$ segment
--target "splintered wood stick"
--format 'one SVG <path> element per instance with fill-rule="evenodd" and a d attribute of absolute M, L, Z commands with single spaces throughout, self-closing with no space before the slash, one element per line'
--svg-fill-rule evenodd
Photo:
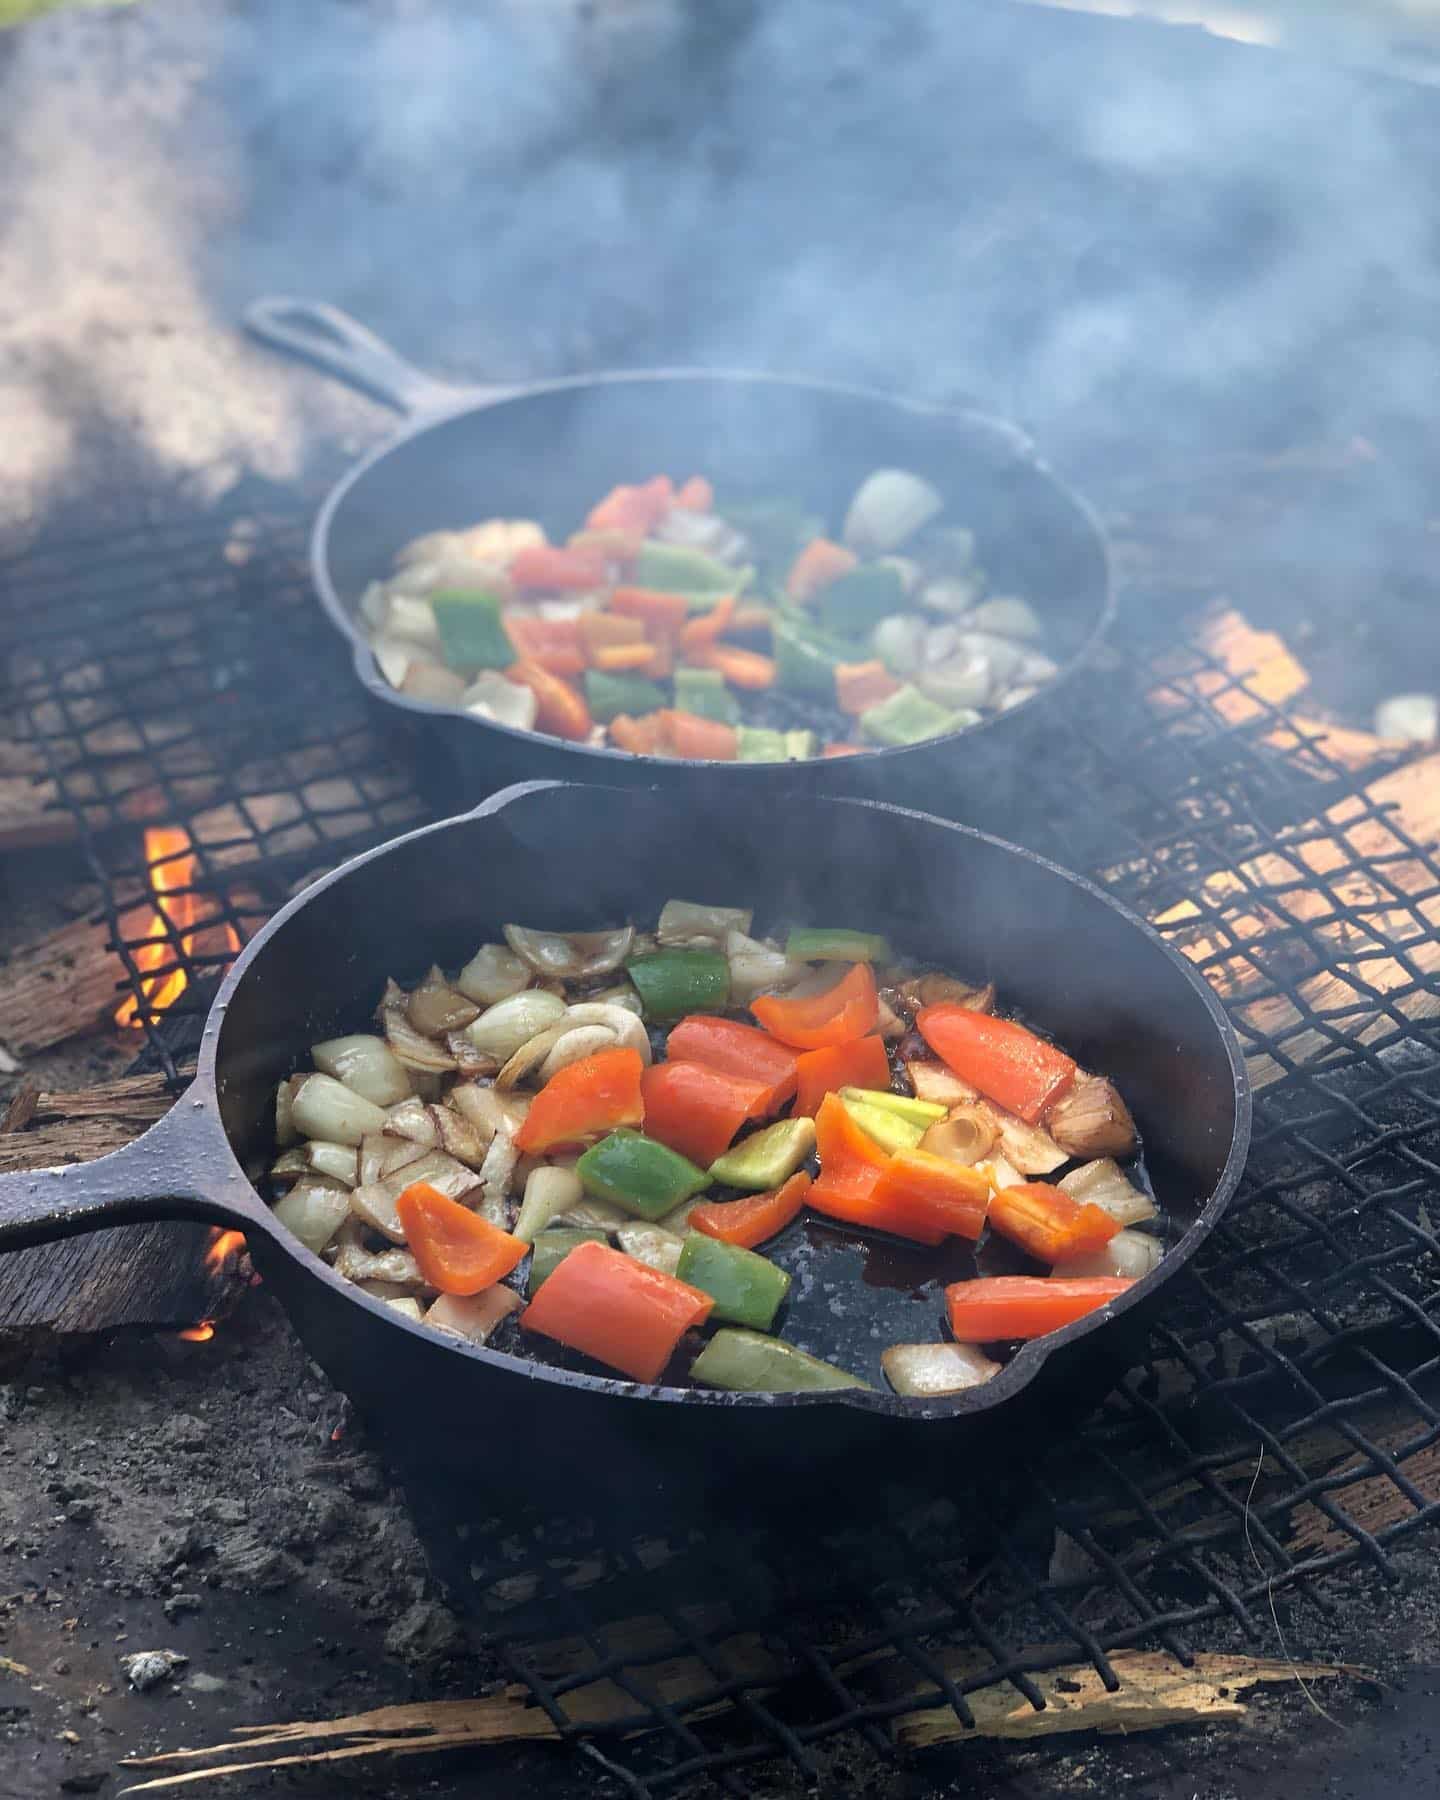
<path fill-rule="evenodd" d="M 42 1090 L 29 1082 L 20 1088 L 0 1123 L 0 1173 L 89 1161 L 123 1146 L 165 1115 L 173 1101 L 162 1074 L 128 1077 L 77 1092 Z"/>

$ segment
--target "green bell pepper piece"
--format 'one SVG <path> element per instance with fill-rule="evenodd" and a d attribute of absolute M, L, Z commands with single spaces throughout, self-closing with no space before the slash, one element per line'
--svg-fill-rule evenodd
<path fill-rule="evenodd" d="M 888 943 L 884 936 L 837 928 L 792 929 L 787 940 L 785 953 L 788 958 L 805 961 L 834 960 L 853 962 L 889 962 L 892 954 Z"/>
<path fill-rule="evenodd" d="M 968 721 L 967 716 L 950 711 L 928 698 L 907 683 L 888 699 L 868 709 L 859 716 L 862 734 L 874 742 L 888 746 L 899 746 L 917 743 L 955 730 Z"/>
<path fill-rule="evenodd" d="M 610 1134 L 584 1153 L 575 1166 L 586 1191 L 622 1207 L 635 1216 L 656 1221 L 709 1184 L 706 1173 L 667 1146 L 624 1127 Z"/>
<path fill-rule="evenodd" d="M 927 1126 L 907 1119 L 888 1109 L 842 1097 L 842 1103 L 854 1122 L 888 1152 L 892 1153 L 916 1147 L 925 1133 Z"/>
<path fill-rule="evenodd" d="M 767 762 L 789 760 L 785 733 L 777 730 L 740 725 L 738 729 L 738 760 Z"/>
<path fill-rule="evenodd" d="M 642 715 L 666 706 L 666 698 L 662 689 L 655 683 L 643 677 L 591 669 L 584 673 L 585 697 L 592 715 L 599 723 L 607 723 L 622 714 Z"/>
<path fill-rule="evenodd" d="M 431 599 L 446 664 L 455 670 L 504 669 L 516 661 L 516 651 L 502 625 L 502 596 L 487 590 L 444 589 L 432 594 Z"/>
<path fill-rule="evenodd" d="M 904 584 L 897 570 L 877 564 L 870 564 L 855 569 L 826 586 L 817 597 L 817 611 L 820 622 L 827 630 L 846 636 L 867 636 L 882 619 L 903 609 L 905 602 Z"/>
<path fill-rule="evenodd" d="M 903 1118 L 927 1128 L 945 1117 L 947 1109 L 940 1104 L 900 1095 L 884 1090 L 874 1090 L 851 1086 L 840 1088 L 840 1099 L 847 1102 L 853 1100 L 869 1106 L 892 1112 Z"/>
<path fill-rule="evenodd" d="M 749 1330 L 726 1327 L 716 1332 L 691 1366 L 692 1377 L 705 1384 L 742 1392 L 793 1392 L 859 1388 L 868 1389 L 872 1385 L 781 1340 Z"/>
<path fill-rule="evenodd" d="M 814 1120 L 805 1116 L 781 1120 L 746 1138 L 722 1155 L 709 1169 L 710 1179 L 728 1186 L 758 1192 L 778 1187 L 797 1170 L 814 1148 L 816 1135 Z"/>
<path fill-rule="evenodd" d="M 678 1279 L 710 1295 L 715 1302 L 711 1318 L 764 1331 L 769 1330 L 791 1286 L 791 1276 L 764 1257 L 749 1250 L 692 1231 L 685 1237 L 674 1272 Z"/>
<path fill-rule="evenodd" d="M 791 613 L 778 613 L 773 622 L 773 641 L 777 671 L 776 678 L 778 686 L 788 691 L 813 697 L 832 704 L 836 700 L 835 669 L 838 662 L 847 660 L 843 650 Z"/>
<path fill-rule="evenodd" d="M 641 999 L 646 1020 L 674 1019 L 691 1012 L 723 1010 L 729 998 L 729 967 L 724 954 L 704 949 L 669 949 L 631 960 L 625 967 Z"/>
<path fill-rule="evenodd" d="M 716 670 L 681 667 L 676 669 L 674 679 L 676 708 L 727 724 L 735 724 L 739 718 L 738 702 L 727 686 L 723 676 Z"/>
<path fill-rule="evenodd" d="M 815 731 L 807 729 L 792 729 L 784 732 L 785 753 L 788 760 L 809 760 L 817 754 L 818 743 Z"/>
<path fill-rule="evenodd" d="M 558 1229 L 540 1232 L 534 1241 L 526 1292 L 527 1298 L 532 1298 L 543 1283 L 569 1252 L 584 1242 L 608 1242 L 606 1233 L 600 1230 L 578 1229 Z"/>
<path fill-rule="evenodd" d="M 727 593 L 739 594 L 754 576 L 753 568 L 734 569 L 698 549 L 646 540 L 641 546 L 634 572 L 634 585 L 659 591 L 723 595 Z"/>

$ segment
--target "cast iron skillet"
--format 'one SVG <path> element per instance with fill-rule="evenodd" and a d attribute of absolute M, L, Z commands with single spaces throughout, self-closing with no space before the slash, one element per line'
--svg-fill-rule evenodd
<path fill-rule="evenodd" d="M 756 1491 L 747 1476 L 819 1479 L 840 1458 L 862 1491 L 864 1476 L 944 1468 L 988 1417 L 1010 1427 L 1022 1405 L 1065 1407 L 1095 1396 L 1133 1354 L 1136 1320 L 1220 1217 L 1241 1175 L 1251 1109 L 1238 1045 L 1212 992 L 1183 959 L 1098 889 L 1027 852 L 922 814 L 850 799 L 810 800 L 760 822 L 721 797 L 532 782 L 501 792 L 467 815 L 402 837 L 349 863 L 290 903 L 250 943 L 222 985 L 206 1025 L 195 1082 L 166 1118 L 131 1146 L 94 1164 L 0 1179 L 0 1250 L 129 1220 L 188 1217 L 242 1230 L 264 1279 L 330 1377 L 391 1432 L 425 1446 L 429 1461 L 495 1469 L 532 1498 L 563 1500 L 611 1481 L 631 1505 L 651 1490 L 678 1496 L 699 1476 L 710 1493 Z M 364 1027 L 386 974 L 414 980 L 433 959 L 455 967 L 508 921 L 575 930 L 653 914 L 674 894 L 756 907 L 761 918 L 883 927 L 899 948 L 997 982 L 1005 1001 L 1054 1034 L 1084 1065 L 1113 1075 L 1137 1116 L 1156 1194 L 1174 1229 L 1162 1264 L 1111 1308 L 1023 1348 L 991 1384 L 946 1401 L 903 1400 L 885 1391 L 761 1397 L 633 1384 L 478 1348 L 410 1323 L 347 1283 L 279 1227 L 248 1179 L 273 1157 L 273 1089 L 320 1037 Z M 792 1298 L 786 1333 L 856 1368 L 894 1338 L 939 1336 L 939 1299 L 870 1284 L 856 1239 L 821 1230 L 804 1244 L 810 1290 Z"/>
<path fill-rule="evenodd" d="M 395 552 L 420 534 L 493 516 L 537 517 L 559 542 L 612 485 L 662 472 L 706 474 L 721 492 L 794 497 L 826 518 L 838 520 L 861 480 L 876 467 L 901 466 L 929 478 L 977 533 L 993 589 L 1027 596 L 1047 622 L 1046 648 L 1068 677 L 1086 662 L 1112 619 L 1113 603 L 1104 535 L 1090 508 L 1042 466 L 1028 437 L 1005 421 L 851 387 L 773 375 L 677 369 L 611 373 L 511 387 L 455 388 L 423 375 L 342 311 L 316 303 L 274 298 L 254 302 L 244 322 L 260 340 L 318 365 L 406 414 L 411 423 L 347 474 L 324 502 L 311 536 L 311 574 L 329 617 L 353 642 L 356 673 L 375 700 L 429 727 L 466 803 L 510 780 L 548 777 L 689 788 L 703 777 L 752 802 L 778 790 L 862 794 L 926 804 L 1005 828 L 1002 795 L 1023 779 L 1024 745 L 1048 714 L 1054 688 L 965 732 L 915 746 L 796 765 L 688 762 L 585 747 L 513 729 L 399 694 L 383 679 L 353 617 L 367 582 L 390 573 Z"/>

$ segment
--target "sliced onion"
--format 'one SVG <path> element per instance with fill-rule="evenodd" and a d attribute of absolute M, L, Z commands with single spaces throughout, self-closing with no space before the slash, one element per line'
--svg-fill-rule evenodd
<path fill-rule="evenodd" d="M 495 1077 L 495 1088 L 501 1092 L 507 1092 L 533 1075 L 537 1076 L 550 1051 L 572 1030 L 568 1023 L 563 1020 L 532 1037 L 507 1060 Z"/>
<path fill-rule="evenodd" d="M 368 1133 L 359 1146 L 356 1185 L 361 1186 L 372 1184 L 407 1163 L 416 1160 L 434 1145 L 420 1144 L 408 1138 Z"/>
<path fill-rule="evenodd" d="M 709 1193 L 701 1193 L 688 1199 L 668 1213 L 661 1216 L 655 1223 L 673 1234 L 683 1237 L 689 1229 L 690 1216 L 694 1209 L 712 1199 Z"/>
<path fill-rule="evenodd" d="M 944 500 L 934 487 L 913 473 L 896 469 L 884 469 L 873 472 L 862 484 L 852 500 L 843 527 L 844 542 L 863 555 L 893 551 L 942 511 Z"/>
<path fill-rule="evenodd" d="M 380 1006 L 380 1016 L 387 1042 L 395 1055 L 406 1068 L 424 1073 L 441 1074 L 453 1071 L 457 1066 L 454 1057 L 432 1039 L 415 1030 L 407 1015 L 407 997 L 394 981 L 389 980 Z"/>
<path fill-rule="evenodd" d="M 1048 1133 L 985 1101 L 973 1103 L 993 1121 L 998 1131 L 1000 1151 L 1008 1162 L 1027 1176 L 1050 1174 L 1070 1160 L 1070 1156 Z"/>
<path fill-rule="evenodd" d="M 519 1049 L 540 1033 L 564 1018 L 566 1011 L 565 1002 L 557 996 L 540 990 L 531 989 L 511 996 L 490 1007 L 466 1029 L 466 1034 L 475 1049 L 503 1064 Z"/>
<path fill-rule="evenodd" d="M 528 965 L 505 946 L 497 944 L 484 944 L 459 973 L 454 984 L 458 991 L 482 1007 L 489 1007 L 528 987 L 533 977 Z"/>
<path fill-rule="evenodd" d="M 971 616 L 973 624 L 983 630 L 1011 638 L 1030 640 L 1037 639 L 1042 635 L 1042 627 L 1038 616 L 1026 601 L 1016 596 L 998 595 L 985 600 L 975 608 Z"/>
<path fill-rule="evenodd" d="M 536 972 L 551 979 L 566 981 L 607 973 L 619 967 L 630 953 L 635 929 L 629 926 L 606 931 L 566 934 L 543 932 L 508 924 L 502 927 L 507 943 Z"/>
<path fill-rule="evenodd" d="M 398 689 L 402 686 L 411 666 L 417 659 L 415 646 L 403 640 L 384 635 L 372 639 L 371 648 L 381 674 L 389 685 Z"/>
<path fill-rule="evenodd" d="M 510 680 L 496 671 L 486 670 L 476 675 L 461 696 L 460 703 L 469 713 L 521 730 L 534 730 L 538 714 L 538 697 L 532 688 Z"/>
<path fill-rule="evenodd" d="M 356 608 L 358 616 L 371 633 L 383 632 L 389 608 L 389 595 L 386 584 L 378 581 L 371 581 L 366 585 Z"/>
<path fill-rule="evenodd" d="M 616 1233 L 617 1244 L 624 1253 L 649 1267 L 668 1275 L 674 1275 L 684 1243 L 683 1237 L 656 1224 L 634 1221 L 619 1227 Z"/>
<path fill-rule="evenodd" d="M 1058 1185 L 1075 1199 L 1095 1203 L 1126 1227 L 1156 1217 L 1158 1210 L 1150 1196 L 1133 1186 L 1114 1159 L 1101 1159 L 1086 1164 L 1063 1177 Z"/>
<path fill-rule="evenodd" d="M 884 618 L 874 627 L 870 646 L 892 674 L 909 678 L 920 670 L 925 660 L 926 627 L 922 619 L 913 613 L 901 613 Z"/>
<path fill-rule="evenodd" d="M 302 1146 L 295 1146 L 286 1150 L 272 1163 L 268 1172 L 272 1183 L 288 1185 L 310 1172 L 310 1165 L 304 1155 Z"/>
<path fill-rule="evenodd" d="M 439 1146 L 468 1167 L 478 1170 L 483 1162 L 489 1140 L 481 1136 L 467 1118 L 445 1104 L 432 1108 L 432 1115 L 437 1128 Z"/>
<path fill-rule="evenodd" d="M 277 1147 L 284 1148 L 298 1141 L 300 1134 L 293 1122 L 292 1110 L 294 1094 L 305 1077 L 296 1075 L 288 1078 L 278 1084 L 275 1105 L 275 1134 Z"/>
<path fill-rule="evenodd" d="M 519 1216 L 513 1228 L 513 1235 L 530 1244 L 556 1218 L 581 1202 L 584 1195 L 582 1183 L 573 1169 L 552 1165 L 544 1165 L 534 1169 L 527 1178 Z"/>
<path fill-rule="evenodd" d="M 409 995 L 406 1010 L 409 1023 L 426 1037 L 438 1038 L 467 1025 L 478 1016 L 480 1009 L 475 1003 L 455 991 L 437 966 L 432 966 L 425 978 Z"/>
<path fill-rule="evenodd" d="M 959 1392 L 985 1383 L 1000 1371 L 1001 1365 L 991 1360 L 975 1345 L 953 1342 L 893 1345 L 881 1354 L 882 1369 L 894 1392 L 907 1397 L 937 1397 Z"/>
<path fill-rule="evenodd" d="M 358 1149 L 354 1146 L 319 1140 L 309 1140 L 301 1147 L 299 1153 L 310 1170 L 329 1179 L 338 1181 L 348 1188 L 356 1185 L 358 1170 Z"/>
<path fill-rule="evenodd" d="M 273 1207 L 274 1214 L 290 1232 L 316 1254 L 324 1250 L 347 1217 L 350 1209 L 350 1193 L 340 1184 L 315 1174 L 298 1181 Z"/>
<path fill-rule="evenodd" d="M 1001 1152 L 997 1151 L 989 1157 L 984 1167 L 988 1171 L 993 1187 L 998 1190 L 1024 1184 L 1028 1178 L 1014 1167 Z"/>
<path fill-rule="evenodd" d="M 618 1002 L 595 999 L 569 1006 L 566 1023 L 577 1026 L 604 1026 L 611 1032 L 619 1045 L 637 1050 L 646 1066 L 653 1060 L 649 1035 L 637 1011 Z M 638 994 L 634 999 L 639 1007 Z"/>
<path fill-rule="evenodd" d="M 399 691 L 408 696 L 442 706 L 451 707 L 459 705 L 465 686 L 463 678 L 438 662 L 417 659 L 411 663 L 399 685 Z"/>
<path fill-rule="evenodd" d="M 448 1095 L 448 1104 L 465 1117 L 486 1144 L 499 1130 L 512 1135 L 518 1124 L 493 1086 L 477 1082 L 458 1083 Z"/>
<path fill-rule="evenodd" d="M 372 1183 L 359 1186 L 351 1194 L 351 1208 L 360 1220 L 396 1243 L 405 1243 L 405 1234 L 395 1206 L 399 1196 L 412 1182 L 423 1181 L 436 1188 L 448 1198 L 458 1199 L 467 1194 L 477 1185 L 477 1174 L 443 1151 L 431 1149 Z"/>
<path fill-rule="evenodd" d="M 1051 1105 L 1045 1120 L 1051 1136 L 1070 1156 L 1078 1158 L 1123 1157 L 1132 1154 L 1138 1142 L 1134 1122 L 1117 1089 L 1108 1079 L 1081 1071 L 1068 1091 Z"/>
<path fill-rule="evenodd" d="M 1054 679 L 1059 672 L 1059 665 L 1052 659 L 1036 651 L 1026 651 L 1016 672 L 1023 683 L 1033 686 L 1041 685 Z"/>
<path fill-rule="evenodd" d="M 479 1171 L 482 1197 L 476 1210 L 502 1229 L 508 1228 L 510 1218 L 509 1191 L 519 1158 L 512 1136 L 498 1132 L 488 1146 Z"/>
<path fill-rule="evenodd" d="M 306 1137 L 357 1146 L 367 1132 L 378 1132 L 384 1129 L 385 1114 L 380 1107 L 327 1074 L 315 1073 L 305 1077 L 293 1094 L 291 1112 L 292 1127 Z"/>
<path fill-rule="evenodd" d="M 976 708 L 985 704 L 995 687 L 994 671 L 988 657 L 961 652 L 941 663 L 923 669 L 915 676 L 915 684 L 924 695 L 940 704 L 953 708 Z"/>
<path fill-rule="evenodd" d="M 380 1159 L 376 1179 L 381 1181 L 420 1159 L 429 1149 L 439 1147 L 421 1145 L 406 1139 L 386 1139 L 382 1140 L 385 1146 Z"/>
<path fill-rule="evenodd" d="M 1009 688 L 998 701 L 999 710 L 1003 711 L 1011 709 L 1034 697 L 1038 691 L 1036 687 L 1026 684 Z"/>
<path fill-rule="evenodd" d="M 953 1003 L 971 1010 L 988 1013 L 993 1010 L 995 991 L 993 983 L 977 987 L 940 973 L 930 973 L 906 981 L 901 989 L 902 995 L 915 1010 L 941 1003 Z"/>
<path fill-rule="evenodd" d="M 713 906 L 673 899 L 666 902 L 660 913 L 657 926 L 657 935 L 661 945 L 674 946 L 714 944 L 723 945 L 731 931 L 748 935 L 754 914 L 751 909 Z"/>
<path fill-rule="evenodd" d="M 395 1248 L 376 1253 L 370 1252 L 353 1242 L 342 1245 L 332 1265 L 338 1275 L 355 1282 L 381 1281 L 390 1284 L 400 1293 L 424 1291 L 427 1287 L 414 1256 L 407 1250 Z"/>
<path fill-rule="evenodd" d="M 436 530 L 422 535 L 410 541 L 395 554 L 394 563 L 397 569 L 404 569 L 443 558 L 458 558 L 465 553 L 464 534 L 456 530 Z"/>
<path fill-rule="evenodd" d="M 524 1305 L 521 1297 L 511 1288 L 499 1283 L 472 1295 L 465 1296 L 441 1294 L 424 1314 L 423 1322 L 434 1328 L 479 1344 L 485 1343 L 501 1322 Z"/>
<path fill-rule="evenodd" d="M 412 1297 L 386 1297 L 384 1303 L 389 1309 L 414 1323 L 421 1323 L 423 1319 L 422 1310 L 417 1300 Z"/>
<path fill-rule="evenodd" d="M 544 529 L 537 521 L 495 518 L 470 528 L 460 535 L 465 553 L 478 561 L 507 567 L 520 549 L 544 546 L 547 541 Z"/>
<path fill-rule="evenodd" d="M 606 1024 L 580 1024 L 566 1030 L 552 1046 L 540 1066 L 539 1079 L 542 1084 L 562 1070 L 602 1049 L 615 1047 L 617 1043 L 614 1031 Z"/>
<path fill-rule="evenodd" d="M 804 962 L 790 960 L 780 949 L 733 929 L 725 940 L 725 951 L 729 967 L 731 999 L 743 1004 L 763 992 L 789 991 L 806 975 L 808 967 Z"/>
<path fill-rule="evenodd" d="M 976 566 L 977 539 L 974 532 L 967 527 L 935 525 L 925 533 L 923 546 L 916 546 L 921 551 L 926 566 L 938 572 L 973 574 L 977 580 L 983 579 L 983 573 Z"/>
<path fill-rule="evenodd" d="M 978 1101 L 980 1097 L 978 1091 L 955 1075 L 947 1066 L 937 1061 L 916 1059 L 905 1063 L 906 1071 L 917 1098 L 949 1108 Z"/>
<path fill-rule="evenodd" d="M 1026 663 L 1034 653 L 1012 640 L 992 633 L 966 629 L 959 634 L 958 653 L 984 659 L 991 669 L 996 687 L 1001 687 L 1013 680 L 1021 678 Z"/>
<path fill-rule="evenodd" d="M 891 1042 L 897 1041 L 905 1035 L 908 1029 L 907 1022 L 892 1002 L 894 995 L 888 997 L 883 990 L 878 997 L 878 1014 L 877 1027 L 882 1038 Z"/>
<path fill-rule="evenodd" d="M 416 648 L 436 654 L 420 660 L 435 661 L 441 648 L 441 639 L 433 607 L 428 599 L 397 592 L 391 589 L 384 630 L 386 638 L 404 641 Z"/>
<path fill-rule="evenodd" d="M 600 1229 L 612 1234 L 622 1225 L 633 1221 L 633 1215 L 610 1202 L 584 1194 L 581 1199 L 551 1222 L 569 1227 Z"/>
<path fill-rule="evenodd" d="M 927 582 L 921 589 L 918 596 L 919 604 L 928 610 L 952 617 L 958 617 L 968 614 L 979 600 L 983 591 L 983 584 L 978 577 L 948 576 Z"/>
<path fill-rule="evenodd" d="M 898 555 L 885 555 L 875 559 L 877 566 L 893 570 L 899 578 L 903 592 L 907 597 L 915 593 L 921 581 L 923 573 L 920 563 L 913 559 Z"/>
<path fill-rule="evenodd" d="M 411 1083 L 404 1068 L 382 1038 L 368 1034 L 351 1034 L 311 1045 L 311 1056 L 317 1069 L 335 1078 L 378 1106 L 385 1107 L 402 1100 L 412 1093 Z"/>
<path fill-rule="evenodd" d="M 962 1165 L 972 1166 L 984 1160 L 993 1149 L 999 1136 L 998 1128 L 987 1110 L 971 1105 L 964 1105 L 955 1108 L 944 1120 L 938 1121 L 927 1130 L 920 1143 L 922 1149 Z"/>
<path fill-rule="evenodd" d="M 1097 1251 L 1056 1265 L 1051 1273 L 1058 1277 L 1099 1275 L 1139 1279 L 1158 1266 L 1163 1254 L 1163 1247 L 1159 1239 L 1148 1233 L 1123 1228 Z"/>
<path fill-rule="evenodd" d="M 450 1031 L 445 1034 L 443 1041 L 450 1055 L 454 1058 L 457 1070 L 463 1075 L 471 1077 L 493 1075 L 500 1065 L 497 1060 L 478 1051 L 463 1031 Z"/>

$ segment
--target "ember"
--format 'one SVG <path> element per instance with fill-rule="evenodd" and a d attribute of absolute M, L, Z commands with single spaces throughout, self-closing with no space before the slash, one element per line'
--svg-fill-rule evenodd
<path fill-rule="evenodd" d="M 194 1342 L 207 1342 L 215 1336 L 215 1326 L 212 1320 L 203 1320 L 193 1326 L 182 1329 L 177 1334 L 181 1339 Z"/>
<path fill-rule="evenodd" d="M 194 891 L 196 864 L 188 831 L 179 827 L 151 827 L 145 831 L 145 854 L 154 901 L 149 922 L 140 929 L 134 955 L 136 974 L 142 978 L 141 997 L 128 996 L 114 1014 L 118 1025 L 138 1027 L 143 1025 L 142 1008 L 152 1018 L 175 1004 L 189 982 L 181 960 L 193 953 L 200 933 L 216 933 L 214 903 Z M 221 954 L 238 952 L 241 944 L 231 925 L 218 926 Z"/>

